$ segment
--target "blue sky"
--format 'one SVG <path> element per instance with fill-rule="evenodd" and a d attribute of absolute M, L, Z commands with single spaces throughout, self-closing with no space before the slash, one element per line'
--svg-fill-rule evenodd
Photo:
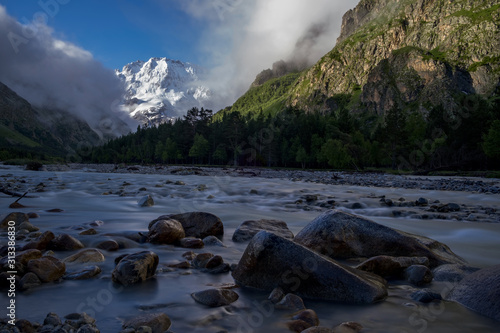
<path fill-rule="evenodd" d="M 194 17 L 181 8 L 178 0 L 144 0 L 140 1 L 126 0 L 44 0 L 40 1 L 44 6 L 40 5 L 38 0 L 0 0 L 0 5 L 6 7 L 8 13 L 22 23 L 33 20 L 34 15 L 41 12 L 47 13 L 48 19 L 47 25 L 53 28 L 55 37 L 71 42 L 92 53 L 94 57 L 106 67 L 113 69 L 120 68 L 130 62 L 137 60 L 146 60 L 152 57 L 166 57 L 206 65 L 207 59 L 200 51 L 200 39 L 203 33 L 206 20 Z"/>

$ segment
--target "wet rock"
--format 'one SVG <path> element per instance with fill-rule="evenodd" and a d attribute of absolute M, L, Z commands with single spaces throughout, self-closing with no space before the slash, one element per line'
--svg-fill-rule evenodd
<path fill-rule="evenodd" d="M 38 231 L 39 229 L 39 228 L 33 225 L 29 222 L 24 222 L 20 224 L 18 228 L 20 230 L 26 230 L 30 232 Z"/>
<path fill-rule="evenodd" d="M 438 211 L 443 213 L 452 212 L 456 212 L 461 210 L 460 206 L 457 204 L 453 203 L 449 203 L 445 205 L 441 205 L 438 209 Z"/>
<path fill-rule="evenodd" d="M 41 217 L 39 216 L 40 215 L 34 212 L 29 212 L 28 214 L 27 212 L 28 218 L 33 219 Z"/>
<path fill-rule="evenodd" d="M 333 330 L 333 329 L 325 327 L 313 326 L 301 332 L 304 333 L 335 333 Z"/>
<path fill-rule="evenodd" d="M 305 309 L 305 306 L 303 301 L 302 298 L 294 294 L 290 293 L 284 296 L 280 301 L 276 303 L 276 308 L 278 309 L 282 309 L 294 311 L 297 311 Z"/>
<path fill-rule="evenodd" d="M 142 327 L 149 327 L 153 333 L 163 333 L 170 328 L 171 324 L 171 320 L 166 314 L 162 313 L 157 313 L 153 314 L 146 314 L 135 317 L 126 321 L 123 325 L 124 329 L 128 328 L 132 328 L 138 330 Z"/>
<path fill-rule="evenodd" d="M 182 257 L 188 260 L 193 260 L 195 259 L 197 255 L 193 251 L 189 251 L 184 253 L 183 252 Z"/>
<path fill-rule="evenodd" d="M 302 320 L 293 320 L 286 323 L 287 328 L 290 330 L 290 331 L 299 333 L 302 332 L 308 328 L 310 328 L 312 325 Z"/>
<path fill-rule="evenodd" d="M 228 305 L 238 300 L 239 296 L 237 293 L 232 290 L 224 289 L 209 289 L 202 291 L 191 294 L 191 295 L 195 301 L 204 305 L 212 307 L 216 307 Z"/>
<path fill-rule="evenodd" d="M 206 262 L 205 268 L 209 269 L 213 269 L 223 264 L 224 262 L 222 257 L 218 255 L 215 255 Z"/>
<path fill-rule="evenodd" d="M 50 249 L 56 251 L 69 251 L 78 250 L 84 248 L 84 246 L 80 241 L 73 237 L 67 234 L 61 234 L 56 237 L 49 242 L 48 249 Z"/>
<path fill-rule="evenodd" d="M 24 222 L 29 222 L 29 219 L 27 214 L 20 212 L 15 212 L 7 215 L 2 215 L 2 217 L 0 217 L 1 222 L 0 223 L 0 228 L 4 229 L 8 228 L 10 220 L 14 222 L 16 227 L 17 227 Z"/>
<path fill-rule="evenodd" d="M 382 256 L 378 256 L 369 259 L 355 267 L 358 269 L 379 275 L 380 276 L 386 278 L 393 278 L 397 279 L 403 277 L 406 269 L 407 268 L 413 265 L 423 265 L 428 266 L 429 262 L 428 258 L 424 257 L 400 257 Z"/>
<path fill-rule="evenodd" d="M 27 290 L 38 286 L 42 284 L 41 280 L 39 279 L 37 275 L 31 272 L 29 272 L 26 274 L 20 279 L 19 284 L 20 290 Z"/>
<path fill-rule="evenodd" d="M 20 319 L 16 321 L 15 326 L 20 332 L 25 333 L 36 333 L 37 331 L 33 324 L 27 320 L 23 319 Z"/>
<path fill-rule="evenodd" d="M 431 271 L 428 267 L 421 265 L 412 265 L 405 270 L 405 276 L 408 281 L 413 284 L 417 286 L 420 286 L 432 282 L 433 276 Z"/>
<path fill-rule="evenodd" d="M 419 206 L 427 206 L 429 202 L 428 201 L 427 199 L 420 197 L 422 198 L 417 199 L 415 202 L 416 205 Z"/>
<path fill-rule="evenodd" d="M 443 298 L 440 294 L 433 291 L 429 289 L 422 289 L 416 291 L 412 293 L 410 297 L 415 301 L 416 301 L 424 303 L 429 303 L 435 300 L 440 300 Z"/>
<path fill-rule="evenodd" d="M 312 221 L 297 234 L 294 240 L 297 243 L 307 247 L 314 251 L 333 258 L 341 259 L 374 257 L 380 255 L 418 257 L 428 257 L 431 268 L 446 263 L 464 263 L 463 259 L 454 254 L 446 245 L 426 237 L 414 235 L 390 228 L 364 218 L 337 210 L 332 210 L 324 213 Z"/>
<path fill-rule="evenodd" d="M 105 256 L 99 250 L 95 249 L 84 249 L 64 259 L 63 261 L 67 263 L 78 263 L 99 262 L 104 262 L 105 260 Z"/>
<path fill-rule="evenodd" d="M 103 241 L 96 245 L 96 248 L 108 251 L 117 251 L 120 247 L 118 243 L 114 240 L 105 240 L 107 241 Z"/>
<path fill-rule="evenodd" d="M 85 230 L 79 233 L 79 235 L 96 235 L 97 233 L 97 232 L 94 228 L 90 228 L 90 229 Z"/>
<path fill-rule="evenodd" d="M 46 256 L 38 259 L 33 259 L 29 261 L 27 267 L 28 271 L 33 273 L 37 275 L 40 280 L 45 283 L 54 281 L 60 279 L 64 274 L 66 270 L 66 267 L 64 263 L 58 259 L 50 256 Z"/>
<path fill-rule="evenodd" d="M 197 249 L 202 248 L 204 247 L 204 243 L 201 239 L 192 237 L 188 237 L 184 238 L 179 241 L 179 245 L 184 248 L 190 248 Z"/>
<path fill-rule="evenodd" d="M 182 181 L 177 181 L 173 183 L 175 184 L 174 185 L 182 186 L 186 185 L 186 183 Z"/>
<path fill-rule="evenodd" d="M 179 221 L 172 219 L 162 219 L 157 221 L 153 224 L 151 224 L 149 228 L 148 241 L 152 243 L 161 244 L 173 244 L 179 241 L 186 236 L 183 227 Z"/>
<path fill-rule="evenodd" d="M 358 202 L 354 203 L 353 203 L 350 208 L 354 210 L 359 209 L 360 209 L 364 208 L 362 204 L 360 203 L 356 203 Z"/>
<path fill-rule="evenodd" d="M 482 269 L 463 278 L 459 284 L 454 287 L 448 296 L 447 299 L 458 302 L 466 307 L 483 315 L 500 321 L 500 265 Z"/>
<path fill-rule="evenodd" d="M 186 237 L 204 238 L 210 236 L 223 236 L 224 232 L 222 221 L 216 216 L 212 214 L 203 212 L 190 212 L 188 213 L 176 214 L 160 216 L 160 217 L 150 223 L 150 226 L 159 220 L 172 219 L 179 221 L 182 225 L 184 229 Z"/>
<path fill-rule="evenodd" d="M 214 236 L 208 236 L 203 239 L 203 244 L 204 242 L 205 246 L 216 246 L 225 247 L 221 240 Z"/>
<path fill-rule="evenodd" d="M 464 277 L 475 272 L 480 269 L 468 266 L 455 264 L 445 264 L 447 265 L 442 265 L 435 268 L 432 272 L 434 277 L 434 281 L 438 281 L 457 282 L 461 281 Z"/>
<path fill-rule="evenodd" d="M 385 298 L 387 294 L 384 280 L 373 274 L 354 269 L 340 264 L 291 241 L 265 231 L 261 231 L 251 240 L 232 275 L 239 285 L 270 291 L 279 286 L 288 293 L 292 288 L 296 294 L 305 297 L 351 303 L 371 303 Z"/>
<path fill-rule="evenodd" d="M 318 316 L 315 311 L 310 309 L 308 309 L 300 311 L 293 316 L 292 319 L 297 320 L 301 320 L 306 322 L 312 326 L 318 326 L 319 324 L 319 320 Z"/>
<path fill-rule="evenodd" d="M 205 268 L 209 260 L 214 257 L 214 255 L 210 253 L 201 253 L 203 254 L 199 254 L 194 258 L 192 263 L 195 268 Z"/>
<path fill-rule="evenodd" d="M 52 313 L 52 312 L 48 314 L 44 320 L 43 325 L 49 325 L 55 327 L 63 324 L 59 316 L 55 313 Z"/>
<path fill-rule="evenodd" d="M 85 327 L 86 327 L 86 329 L 92 328 L 93 329 L 97 329 L 95 325 L 96 321 L 95 319 L 85 313 L 72 313 L 70 314 L 65 316 L 65 325 L 69 326 L 69 330 L 73 329 L 77 330 L 77 333 L 81 331 L 79 330 Z M 100 332 L 98 331 L 92 330 L 90 331 L 85 331 L 88 332 L 92 333 L 96 332 Z"/>
<path fill-rule="evenodd" d="M 64 279 L 71 280 L 81 280 L 93 278 L 101 273 L 101 268 L 98 266 L 87 266 L 80 271 L 67 274 L 64 278 Z"/>
<path fill-rule="evenodd" d="M 115 282 L 126 286 L 142 282 L 154 276 L 159 262 L 159 259 L 157 254 L 151 251 L 143 251 L 137 253 L 128 255 L 119 261 L 112 273 L 112 280 Z"/>
<path fill-rule="evenodd" d="M 284 238 L 293 239 L 293 233 L 289 230 L 287 225 L 285 221 L 275 220 L 262 219 L 257 221 L 251 220 L 243 222 L 236 230 L 233 235 L 232 240 L 235 242 L 242 242 L 249 241 L 256 234 L 260 231 L 264 230 L 275 234 L 280 236 Z"/>
<path fill-rule="evenodd" d="M 284 291 L 279 287 L 278 287 L 274 289 L 273 290 L 269 296 L 268 299 L 269 300 L 274 304 L 275 304 L 281 301 L 285 295 Z"/>
<path fill-rule="evenodd" d="M 139 200 L 138 205 L 141 207 L 151 207 L 155 205 L 154 200 L 151 195 L 148 195 L 143 197 Z"/>
<path fill-rule="evenodd" d="M 181 262 L 168 264 L 167 267 L 176 268 L 184 269 L 188 269 L 192 267 L 189 261 L 183 261 Z"/>
<path fill-rule="evenodd" d="M 29 261 L 33 259 L 37 259 L 42 257 L 42 252 L 35 249 L 25 250 L 26 251 L 17 252 L 15 256 L 15 271 L 22 275 L 26 272 L 27 265 Z M 5 271 L 9 271 L 13 270 L 9 267 L 8 257 L 6 256 L 0 260 L 0 264 L 4 269 Z"/>

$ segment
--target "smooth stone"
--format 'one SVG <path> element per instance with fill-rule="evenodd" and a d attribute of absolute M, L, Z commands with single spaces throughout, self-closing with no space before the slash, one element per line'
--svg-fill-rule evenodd
<path fill-rule="evenodd" d="M 20 230 L 26 230 L 30 232 L 38 231 L 41 230 L 37 227 L 33 225 L 29 222 L 24 222 L 20 224 L 18 228 Z"/>
<path fill-rule="evenodd" d="M 302 298 L 294 294 L 290 293 L 288 293 L 277 303 L 276 304 L 276 308 L 278 309 L 282 309 L 294 311 L 297 311 L 305 309 L 305 306 L 303 301 Z"/>
<path fill-rule="evenodd" d="M 56 251 L 69 251 L 78 250 L 84 248 L 84 245 L 78 240 L 72 236 L 67 234 L 61 234 L 57 236 L 49 243 L 48 248 L 49 249 Z"/>
<path fill-rule="evenodd" d="M 97 233 L 97 232 L 94 228 L 90 228 L 90 229 L 85 230 L 79 233 L 79 235 L 96 235 Z"/>
<path fill-rule="evenodd" d="M 314 310 L 309 309 L 305 309 L 300 311 L 293 316 L 292 319 L 297 320 L 302 320 L 310 324 L 310 326 L 319 326 L 320 321 L 319 320 L 318 316 Z"/>
<path fill-rule="evenodd" d="M 50 256 L 46 256 L 38 259 L 33 259 L 29 261 L 27 267 L 28 271 L 36 274 L 41 281 L 45 283 L 54 281 L 60 279 L 64 274 L 66 270 L 66 267 L 64 263 L 58 259 Z"/>
<path fill-rule="evenodd" d="M 107 241 L 103 241 L 96 245 L 96 248 L 101 249 L 107 251 L 117 251 L 120 247 L 118 243 L 114 240 L 105 240 Z"/>
<path fill-rule="evenodd" d="M 428 284 L 432 282 L 433 276 L 431 270 L 427 267 L 423 265 L 412 265 L 405 270 L 405 276 L 408 281 L 413 284 L 417 286 L 422 286 L 420 285 Z"/>
<path fill-rule="evenodd" d="M 95 249 L 84 249 L 62 260 L 67 263 L 78 263 L 99 262 L 104 262 L 105 260 L 105 256 L 99 250 Z"/>
<path fill-rule="evenodd" d="M 199 254 L 193 259 L 192 263 L 195 268 L 206 268 L 206 266 L 208 262 L 214 255 L 210 253 L 201 253 L 203 254 Z"/>
<path fill-rule="evenodd" d="M 381 255 L 415 257 L 428 257 L 431 268 L 448 263 L 456 263 L 465 264 L 464 260 L 455 254 L 444 244 L 426 237 L 410 234 L 381 225 L 365 218 L 337 210 L 330 210 L 320 215 L 307 225 L 295 236 L 294 241 L 319 253 L 335 259 L 369 258 Z"/>
<path fill-rule="evenodd" d="M 208 236 L 204 238 L 203 237 L 203 242 L 205 245 L 206 246 L 216 246 L 225 247 L 221 240 L 214 236 Z"/>
<path fill-rule="evenodd" d="M 150 226 L 159 220 L 172 219 L 179 221 L 183 226 L 185 233 L 185 237 L 193 237 L 202 239 L 209 236 L 223 236 L 224 232 L 223 224 L 220 218 L 210 213 L 202 212 L 188 212 L 188 213 L 165 215 L 159 217 L 151 222 Z"/>
<path fill-rule="evenodd" d="M 359 332 L 363 330 L 363 326 L 361 324 L 354 322 L 345 322 L 333 328 L 333 333 L 355 333 Z"/>
<path fill-rule="evenodd" d="M 33 259 L 37 259 L 42 257 L 42 252 L 35 249 L 25 250 L 26 251 L 17 252 L 15 256 L 15 269 L 13 269 L 19 273 L 17 274 L 25 274 L 28 262 Z M 0 260 L 0 265 L 2 265 L 5 271 L 11 271 L 7 256 L 6 256 Z"/>
<path fill-rule="evenodd" d="M 42 251 L 46 250 L 50 243 L 55 237 L 53 233 L 51 231 L 47 231 L 42 234 L 35 240 L 28 243 L 23 246 L 22 250 L 32 249 L 36 249 Z"/>
<path fill-rule="evenodd" d="M 55 327 L 63 324 L 59 316 L 55 313 L 52 312 L 48 314 L 44 320 L 43 325 L 50 325 Z"/>
<path fill-rule="evenodd" d="M 349 303 L 372 303 L 383 299 L 388 295 L 384 280 L 376 275 L 351 268 L 334 261 L 294 242 L 265 231 L 261 231 L 251 240 L 232 275 L 240 286 L 249 287 L 270 291 L 279 286 L 286 292 L 292 291 L 296 294 L 303 297 Z"/>
<path fill-rule="evenodd" d="M 406 269 L 407 268 L 413 265 L 422 265 L 429 266 L 429 261 L 427 257 L 398 257 L 384 256 L 385 255 L 371 258 L 355 267 L 358 269 L 372 273 L 380 276 L 386 278 L 394 278 L 398 279 L 403 277 Z"/>
<path fill-rule="evenodd" d="M 32 272 L 28 272 L 23 276 L 19 282 L 19 286 L 21 290 L 27 290 L 38 286 L 42 284 L 41 280 L 40 280 L 36 274 Z"/>
<path fill-rule="evenodd" d="M 301 332 L 302 333 L 334 333 L 333 329 L 325 327 L 313 326 Z"/>
<path fill-rule="evenodd" d="M 218 307 L 228 305 L 238 300 L 239 296 L 237 293 L 232 290 L 226 289 L 209 289 L 202 291 L 196 292 L 191 295 L 195 301 L 204 305 L 212 307 Z"/>
<path fill-rule="evenodd" d="M 313 326 L 302 320 L 293 320 L 287 322 L 286 325 L 289 330 L 293 332 L 300 333 Z"/>
<path fill-rule="evenodd" d="M 128 255 L 119 261 L 112 273 L 112 280 L 117 283 L 127 286 L 142 282 L 154 276 L 159 262 L 159 258 L 157 254 L 151 251 L 144 251 Z"/>
<path fill-rule="evenodd" d="M 138 205 L 141 207 L 150 207 L 154 206 L 155 203 L 153 197 L 150 195 L 146 195 L 139 200 Z"/>
<path fill-rule="evenodd" d="M 10 220 L 11 221 L 13 221 L 17 229 L 18 226 L 25 222 L 29 222 L 29 219 L 27 214 L 20 212 L 14 212 L 7 215 L 2 215 L 0 224 L 0 228 L 4 229 L 8 228 Z"/>
<path fill-rule="evenodd" d="M 76 272 L 70 273 L 64 276 L 64 279 L 71 280 L 81 280 L 93 278 L 101 273 L 101 268 L 98 266 L 88 266 L 84 268 L 83 269 L 83 270 Z"/>
<path fill-rule="evenodd" d="M 447 299 L 458 302 L 466 307 L 483 315 L 494 319 L 500 321 L 500 265 L 494 266 L 482 269 L 463 278 L 451 291 L 447 297 Z"/>
<path fill-rule="evenodd" d="M 166 314 L 162 313 L 154 313 L 152 314 L 146 314 L 135 317 L 128 320 L 123 324 L 123 328 L 133 328 L 137 330 L 141 327 L 149 327 L 153 333 L 163 333 L 170 328 L 171 324 L 171 320 Z"/>
<path fill-rule="evenodd" d="M 260 219 L 262 220 L 254 220 L 244 221 L 235 231 L 231 239 L 235 242 L 244 242 L 248 241 L 254 237 L 258 232 L 263 230 L 271 232 L 284 238 L 293 239 L 294 235 L 288 228 L 286 222 L 277 220 Z"/>
<path fill-rule="evenodd" d="M 176 243 L 185 237 L 185 232 L 181 223 L 176 220 L 172 219 L 163 219 L 157 221 L 149 227 L 148 242 L 158 244 L 172 244 Z"/>
<path fill-rule="evenodd" d="M 202 248 L 204 247 L 204 243 L 201 239 L 197 238 L 189 237 L 188 237 L 181 239 L 179 242 L 180 247 L 187 248 L 197 249 Z"/>

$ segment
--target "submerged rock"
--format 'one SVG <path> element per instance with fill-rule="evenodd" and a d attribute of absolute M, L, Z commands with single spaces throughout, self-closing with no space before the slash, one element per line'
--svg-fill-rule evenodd
<path fill-rule="evenodd" d="M 162 333 L 166 331 L 170 328 L 171 324 L 171 320 L 166 314 L 162 313 L 157 313 L 153 314 L 146 314 L 135 317 L 128 320 L 121 326 L 125 329 L 128 328 L 132 328 L 136 330 L 142 327 L 147 327 L 151 328 L 151 333 Z"/>
<path fill-rule="evenodd" d="M 482 269 L 465 277 L 460 283 L 453 288 L 447 298 L 457 302 L 483 315 L 500 321 L 500 265 Z"/>
<path fill-rule="evenodd" d="M 154 200 L 151 195 L 148 195 L 143 197 L 138 201 L 138 205 L 142 207 L 151 207 L 155 205 Z"/>
<path fill-rule="evenodd" d="M 212 214 L 204 212 L 190 212 L 188 213 L 165 215 L 159 217 L 150 223 L 150 226 L 160 220 L 174 219 L 181 223 L 184 229 L 186 237 L 204 238 L 210 236 L 223 236 L 224 232 L 222 221 L 216 216 Z"/>
<path fill-rule="evenodd" d="M 420 285 L 428 284 L 432 281 L 433 277 L 432 273 L 429 268 L 423 265 L 412 265 L 405 270 L 405 276 L 408 281 L 413 284 L 417 286 L 422 286 Z"/>
<path fill-rule="evenodd" d="M 304 297 L 336 301 L 348 303 L 371 303 L 381 300 L 386 297 L 387 293 L 384 280 L 376 275 L 358 270 L 345 266 L 318 254 L 305 247 L 266 231 L 261 231 L 251 240 L 236 268 L 232 273 L 233 277 L 241 286 L 257 288 L 270 291 L 277 287 L 281 287 L 285 292 L 292 292 Z"/>
<path fill-rule="evenodd" d="M 132 254 L 126 256 L 119 261 L 112 273 L 112 279 L 114 282 L 122 284 L 126 286 L 142 282 L 154 276 L 159 262 L 159 258 L 157 254 L 151 251 L 144 251 Z"/>
<path fill-rule="evenodd" d="M 95 249 L 86 249 L 78 252 L 64 259 L 63 261 L 69 263 L 77 263 L 98 262 L 104 262 L 105 258 L 103 254 L 99 250 Z"/>
<path fill-rule="evenodd" d="M 372 257 L 381 255 L 417 257 L 428 257 L 431 268 L 448 263 L 465 263 L 463 259 L 456 255 L 444 244 L 422 236 L 414 235 L 390 228 L 364 218 L 337 210 L 332 210 L 324 213 L 312 221 L 297 234 L 294 241 L 317 252 L 332 258 L 343 259 L 366 257 Z"/>
<path fill-rule="evenodd" d="M 256 234 L 260 231 L 264 230 L 275 234 L 284 238 L 293 239 L 293 233 L 289 230 L 287 225 L 285 221 L 275 220 L 262 219 L 260 220 L 251 220 L 243 222 L 236 230 L 233 235 L 232 240 L 235 242 L 243 242 L 248 241 Z"/>
<path fill-rule="evenodd" d="M 196 292 L 191 295 L 196 302 L 212 307 L 216 307 L 228 305 L 238 300 L 239 296 L 237 293 L 232 290 L 226 289 L 208 289 L 200 292 Z"/>
<path fill-rule="evenodd" d="M 98 266 L 87 266 L 80 271 L 67 274 L 64 278 L 64 279 L 71 280 L 80 280 L 89 279 L 98 275 L 101 273 L 101 268 Z"/>

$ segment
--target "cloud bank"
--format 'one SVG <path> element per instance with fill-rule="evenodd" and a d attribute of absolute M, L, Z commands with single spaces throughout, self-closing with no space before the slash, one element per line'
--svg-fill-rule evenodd
<path fill-rule="evenodd" d="M 203 40 L 202 51 L 210 57 L 212 68 L 207 84 L 216 92 L 223 95 L 220 107 L 229 105 L 245 92 L 258 74 L 263 70 L 271 67 L 276 61 L 283 60 L 294 63 L 299 67 L 309 66 L 313 64 L 334 47 L 341 28 L 342 16 L 348 10 L 355 7 L 359 0 L 248 0 L 178 0 L 185 11 L 196 18 L 206 21 L 207 27 Z"/>
<path fill-rule="evenodd" d="M 45 107 L 51 109 L 58 109 L 69 112 L 84 120 L 101 136 L 108 136 L 113 134 L 121 134 L 128 129 L 124 122 L 130 126 L 134 125 L 129 116 L 119 110 L 118 106 L 124 91 L 119 80 L 112 71 L 105 68 L 97 61 L 93 57 L 91 53 L 75 45 L 54 37 L 52 29 L 46 25 L 48 15 L 42 11 L 35 14 L 32 21 L 21 24 L 7 13 L 5 7 L 0 6 L 0 80 L 21 96 L 37 107 Z"/>

